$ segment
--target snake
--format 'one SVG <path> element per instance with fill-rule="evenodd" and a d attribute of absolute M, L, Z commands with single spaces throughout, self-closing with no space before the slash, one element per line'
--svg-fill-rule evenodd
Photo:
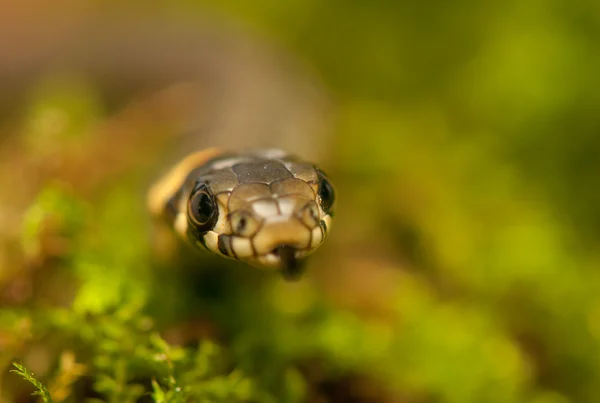
<path fill-rule="evenodd" d="M 312 159 L 327 149 L 327 143 L 319 131 L 325 106 L 318 86 L 284 51 L 273 51 L 234 29 L 230 30 L 208 17 L 200 24 L 180 18 L 158 17 L 121 18 L 119 14 L 86 10 L 67 14 L 61 24 L 45 19 L 40 23 L 24 20 L 18 24 L 0 24 L 0 51 L 13 56 L 5 58 L 11 63 L 0 63 L 0 115 L 15 115 L 5 105 L 18 105 L 18 99 L 41 77 L 76 73 L 101 87 L 108 97 L 125 93 L 139 97 L 150 89 L 158 104 L 172 105 L 173 94 L 178 97 L 184 130 L 197 136 L 179 136 L 177 158 L 170 169 L 150 186 L 148 201 L 150 215 L 166 223 L 187 243 L 196 248 L 263 268 L 280 271 L 289 278 L 300 273 L 306 257 L 321 246 L 331 226 L 335 199 L 334 189 L 328 176 L 314 164 L 282 149 L 291 149 Z M 136 165 L 137 150 L 112 146 L 111 154 L 124 153 L 123 161 Z M 151 142 L 143 131 L 132 130 L 126 134 L 145 143 Z M 18 48 L 4 38 L 22 38 Z M 23 34 L 21 28 L 36 26 L 34 31 Z M 111 144 L 122 144 L 117 135 Z M 81 174 L 85 184 L 91 175 Z"/>
<path fill-rule="evenodd" d="M 328 176 L 316 166 L 280 149 L 260 149 L 237 152 L 230 152 L 217 148 L 210 148 L 189 155 L 179 162 L 151 187 L 148 200 L 149 210 L 154 216 L 165 220 L 180 237 L 196 248 L 263 268 L 280 271 L 287 278 L 297 278 L 301 272 L 302 262 L 323 243 L 331 226 L 335 200 L 335 191 Z"/>

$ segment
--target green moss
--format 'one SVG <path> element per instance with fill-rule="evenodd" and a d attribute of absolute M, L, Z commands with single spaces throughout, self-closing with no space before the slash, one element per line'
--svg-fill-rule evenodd
<path fill-rule="evenodd" d="M 31 394 L 35 396 L 40 396 L 44 403 L 54 403 L 47 388 L 35 378 L 33 374 L 29 372 L 26 368 L 21 365 L 17 363 L 13 363 L 13 366 L 17 369 L 12 371 L 21 376 L 28 381 L 37 389 L 37 390 Z"/>

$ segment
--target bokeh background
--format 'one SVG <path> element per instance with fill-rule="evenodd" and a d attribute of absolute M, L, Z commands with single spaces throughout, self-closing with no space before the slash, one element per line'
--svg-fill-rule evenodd
<path fill-rule="evenodd" d="M 88 8 L 73 2 L 6 4 L 0 38 L 2 108 L 0 150 L 0 402 L 32 402 L 35 386 L 13 371 L 13 362 L 23 364 L 47 389 L 55 402 L 207 401 L 468 403 L 495 402 L 563 403 L 600 401 L 600 218 L 598 182 L 600 166 L 600 3 L 594 0 L 422 1 L 205 1 L 181 1 L 139 6 L 106 3 Z M 327 110 L 326 133 L 310 141 L 337 188 L 337 210 L 330 238 L 309 263 L 306 275 L 299 282 L 285 283 L 279 276 L 216 260 L 199 259 L 180 250 L 175 257 L 153 245 L 143 192 L 155 173 L 174 121 L 186 104 L 171 96 L 142 101 L 121 81 L 100 75 L 43 75 L 47 66 L 18 55 L 43 42 L 49 27 L 97 13 L 96 7 L 126 22 L 139 15 L 152 15 L 158 33 L 163 15 L 185 15 L 186 20 L 219 20 L 257 41 L 285 50 L 319 83 Z M 151 85 L 154 74 L 135 87 Z"/>

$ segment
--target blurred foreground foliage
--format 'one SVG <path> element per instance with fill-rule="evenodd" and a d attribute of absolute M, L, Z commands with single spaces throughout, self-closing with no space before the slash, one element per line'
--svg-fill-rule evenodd
<path fill-rule="evenodd" d="M 600 10 L 594 1 L 571 2 L 530 0 L 503 2 L 316 2 L 231 2 L 217 6 L 284 42 L 314 64 L 339 101 L 334 153 L 327 165 L 339 189 L 338 213 L 332 237 L 311 263 L 307 277 L 296 283 L 234 267 L 215 267 L 206 273 L 162 267 L 153 262 L 138 171 L 101 190 L 92 202 L 62 183 L 45 184 L 28 206 L 19 233 L 26 260 L 37 266 L 31 299 L 0 307 L 0 397 L 9 402 L 33 391 L 13 370 L 13 362 L 21 363 L 20 375 L 43 382 L 54 401 L 81 401 L 82 396 L 113 402 L 259 401 L 264 402 L 334 401 L 471 402 L 520 402 L 543 403 L 596 402 L 600 400 L 599 200 L 596 181 L 600 172 L 600 83 Z M 42 87 L 25 128 L 32 155 L 47 154 L 57 142 L 72 142 L 104 116 L 91 88 L 68 85 L 49 92 Z M 56 122 L 49 110 L 67 119 L 56 133 L 34 122 Z M 39 253 L 54 258 L 38 263 Z M 196 4 L 177 3 L 195 11 Z"/>

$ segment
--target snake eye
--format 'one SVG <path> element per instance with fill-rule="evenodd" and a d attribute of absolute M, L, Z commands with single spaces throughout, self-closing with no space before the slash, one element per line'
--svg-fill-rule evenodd
<path fill-rule="evenodd" d="M 253 235 L 259 230 L 260 224 L 256 218 L 250 213 L 246 211 L 241 210 L 233 213 L 230 218 L 232 227 L 233 233 L 239 236 L 245 237 L 249 237 Z"/>
<path fill-rule="evenodd" d="M 319 188 L 318 193 L 320 201 L 321 207 L 326 214 L 331 214 L 333 205 L 335 200 L 335 193 L 333 187 L 330 182 L 326 179 L 325 175 L 322 171 L 318 170 L 319 178 Z"/>
<path fill-rule="evenodd" d="M 214 200 L 207 188 L 204 184 L 196 189 L 190 198 L 188 204 L 188 215 L 198 231 L 205 232 L 212 228 L 216 222 L 218 217 L 218 211 Z"/>

